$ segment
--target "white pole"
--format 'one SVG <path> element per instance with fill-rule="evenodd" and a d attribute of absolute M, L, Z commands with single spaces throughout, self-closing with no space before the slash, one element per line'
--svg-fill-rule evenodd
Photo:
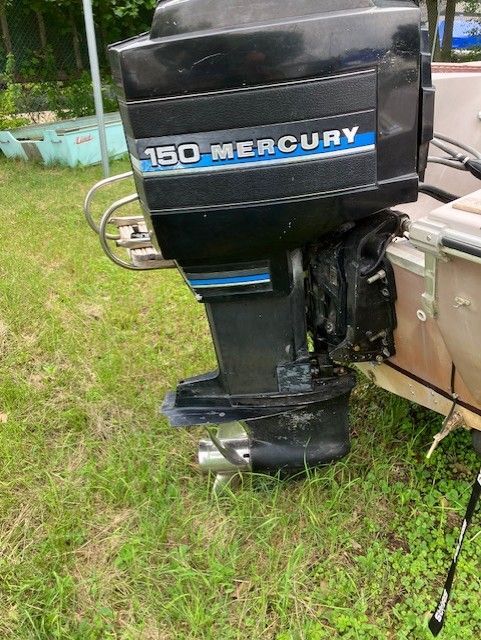
<path fill-rule="evenodd" d="M 98 124 L 101 155 L 104 177 L 110 177 L 110 172 L 109 157 L 106 134 L 104 113 L 98 55 L 92 7 L 92 0 L 83 0 L 84 15 L 90 65 L 95 106 L 96 115 Z"/>

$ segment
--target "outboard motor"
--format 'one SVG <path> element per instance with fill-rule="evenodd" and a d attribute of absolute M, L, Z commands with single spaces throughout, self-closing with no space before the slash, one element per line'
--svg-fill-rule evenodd
<path fill-rule="evenodd" d="M 392 268 L 384 253 L 394 237 L 403 235 L 405 217 L 389 207 L 417 200 L 419 177 L 425 168 L 432 127 L 434 95 L 432 87 L 427 35 L 422 29 L 419 3 L 412 0 L 315 0 L 163 0 L 158 3 L 150 33 L 111 46 L 110 56 L 137 189 L 147 225 L 142 240 L 155 244 L 158 264 L 176 265 L 199 302 L 205 305 L 218 360 L 218 371 L 183 381 L 165 400 L 162 410 L 174 427 L 219 426 L 200 446 L 200 464 L 224 480 L 241 470 L 272 473 L 294 472 L 341 458 L 349 452 L 348 401 L 356 380 L 350 365 L 365 362 L 381 362 L 395 354 L 396 292 Z"/>

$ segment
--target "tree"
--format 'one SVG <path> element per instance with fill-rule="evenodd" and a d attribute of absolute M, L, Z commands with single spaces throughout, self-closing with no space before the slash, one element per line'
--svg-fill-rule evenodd
<path fill-rule="evenodd" d="M 438 0 L 426 0 L 427 8 L 429 29 L 430 41 L 432 44 L 437 36 L 436 31 L 438 20 Z"/>
<path fill-rule="evenodd" d="M 441 54 L 441 60 L 447 62 L 451 61 L 452 49 L 452 44 L 456 11 L 456 7 L 457 3 L 456 0 L 447 0 L 445 15 L 444 29 Z"/>
<path fill-rule="evenodd" d="M 47 33 L 45 21 L 44 16 L 46 10 L 48 10 L 48 3 L 45 2 L 45 0 L 30 0 L 29 6 L 34 13 L 37 21 L 39 37 L 42 53 L 46 51 L 48 44 L 47 37 Z"/>
<path fill-rule="evenodd" d="M 74 54 L 75 66 L 80 73 L 84 68 L 83 60 L 81 50 L 81 41 L 76 17 L 81 6 L 80 0 L 37 0 L 45 5 L 49 5 L 54 9 L 64 18 L 63 22 L 66 26 L 68 31 L 71 35 L 72 39 L 72 46 Z"/>
<path fill-rule="evenodd" d="M 11 0 L 0 0 L 0 22 L 1 34 L 4 47 L 7 55 L 13 53 L 12 44 L 8 22 L 6 14 L 7 7 L 11 4 Z"/>
<path fill-rule="evenodd" d="M 462 1 L 450 0 L 446 0 L 445 5 L 445 20 L 443 41 L 441 44 L 437 38 L 434 60 L 450 61 L 452 58 L 452 43 L 455 19 L 456 15 L 456 9 L 460 8 L 469 14 L 475 14 L 481 12 L 481 0 L 466 0 Z M 438 8 L 442 9 L 442 2 L 437 0 L 423 0 L 427 8 L 430 38 L 431 44 L 437 36 L 436 29 L 438 21 Z"/>

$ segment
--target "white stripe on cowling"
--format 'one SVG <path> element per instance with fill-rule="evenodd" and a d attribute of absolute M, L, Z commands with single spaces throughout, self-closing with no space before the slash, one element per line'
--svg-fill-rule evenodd
<path fill-rule="evenodd" d="M 262 280 L 257 280 L 253 281 L 251 280 L 239 282 L 231 283 L 212 284 L 206 285 L 198 285 L 194 283 L 191 283 L 191 286 L 195 289 L 219 288 L 230 287 L 242 286 L 271 283 L 271 279 L 264 279 Z"/>

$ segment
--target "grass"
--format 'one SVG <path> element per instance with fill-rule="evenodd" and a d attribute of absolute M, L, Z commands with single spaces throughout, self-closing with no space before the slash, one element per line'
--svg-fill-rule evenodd
<path fill-rule="evenodd" d="M 130 273 L 109 264 L 82 218 L 81 204 L 85 191 L 99 176 L 99 168 L 69 170 L 3 162 L 0 166 L 1 238 L 0 291 L 0 639 L 125 640 L 229 640 L 233 639 L 316 640 L 327 638 L 428 639 L 427 620 L 439 595 L 478 463 L 470 447 L 469 434 L 460 431 L 444 442 L 429 464 L 423 455 L 440 423 L 439 418 L 360 381 L 353 404 L 353 451 L 347 459 L 293 483 L 258 477 L 245 480 L 242 490 L 215 500 L 194 462 L 199 431 L 171 430 L 157 411 L 164 394 L 181 378 L 211 369 L 215 362 L 203 311 L 175 272 Z M 475 639 L 481 636 L 479 516 L 468 537 L 443 638 L 451 640 Z"/>

